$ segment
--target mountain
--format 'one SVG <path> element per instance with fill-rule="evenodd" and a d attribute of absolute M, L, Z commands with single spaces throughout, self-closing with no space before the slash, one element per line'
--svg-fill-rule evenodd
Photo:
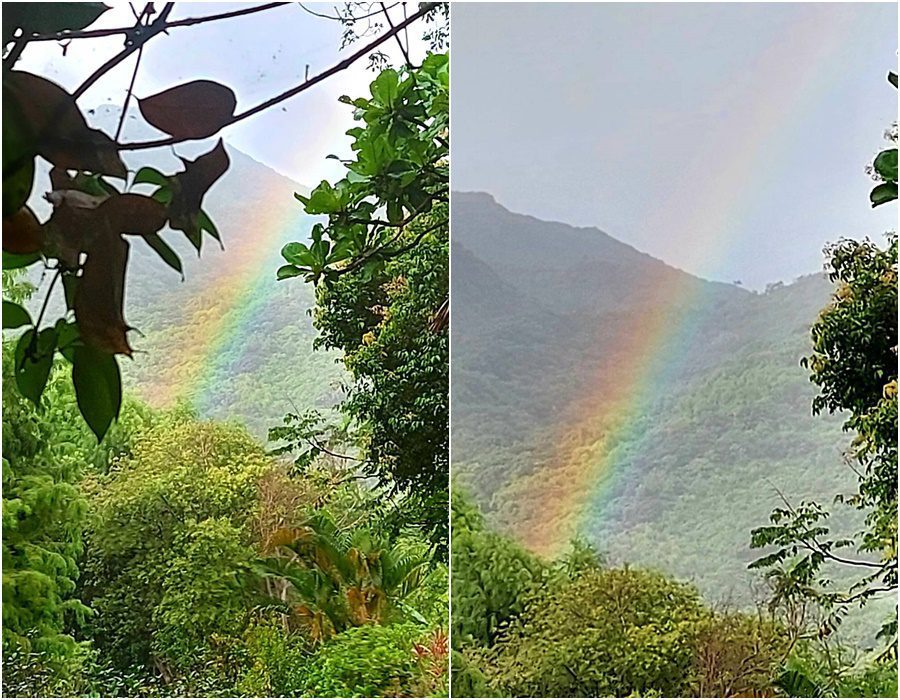
<path fill-rule="evenodd" d="M 204 199 L 204 207 L 221 234 L 222 246 L 206 235 L 200 257 L 181 232 L 164 229 L 161 235 L 179 255 L 183 264 L 184 280 L 139 239 L 133 238 L 125 295 L 125 318 L 136 330 L 130 338 L 136 352 L 133 360 L 122 359 L 125 389 L 156 406 L 167 406 L 182 398 L 195 406 L 203 416 L 239 420 L 261 437 L 289 411 L 332 407 L 340 398 L 342 372 L 333 353 L 312 349 L 316 335 L 309 312 L 314 305 L 314 289 L 299 279 L 277 282 L 275 274 L 281 263 L 280 250 L 288 241 L 305 240 L 315 219 L 306 215 L 292 194 L 308 190 L 226 143 L 231 165 L 226 174 L 214 184 Z M 123 154 L 130 171 L 148 164 L 170 174 L 183 168 L 171 148 Z M 88 114 L 91 125 L 114 134 L 121 110 L 107 105 Z M 129 141 L 156 138 L 159 134 L 129 113 L 123 135 Z M 50 186 L 46 167 L 40 171 L 31 203 L 41 219 L 48 214 L 48 204 L 40 199 Z M 45 278 L 31 304 L 39 308 L 49 278 Z M 153 186 L 139 185 L 134 191 L 151 192 Z M 52 310 L 62 311 L 60 298 Z M 194 147 L 189 158 L 202 151 Z"/>
<path fill-rule="evenodd" d="M 828 506 L 836 492 L 853 490 L 855 478 L 841 458 L 850 438 L 841 431 L 841 416 L 812 416 L 810 405 L 816 390 L 798 360 L 810 352 L 809 328 L 832 291 L 824 274 L 811 275 L 761 293 L 695 278 L 594 229 L 577 228 L 510 212 L 481 192 L 452 194 L 452 453 L 454 479 L 472 493 L 495 527 L 513 535 L 540 554 L 558 554 L 575 535 L 586 538 L 612 561 L 650 566 L 695 583 L 710 600 L 746 603 L 757 594 L 747 564 L 758 555 L 749 549 L 750 529 L 767 524 L 770 511 L 782 504 L 780 493 L 793 502 L 814 497 Z M 853 514 L 844 514 L 839 522 L 855 523 Z"/>

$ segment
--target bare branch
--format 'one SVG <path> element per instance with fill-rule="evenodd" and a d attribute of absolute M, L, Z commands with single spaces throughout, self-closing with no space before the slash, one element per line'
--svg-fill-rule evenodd
<path fill-rule="evenodd" d="M 301 84 L 234 116 L 221 127 L 224 128 L 241 121 L 293 97 L 334 75 L 348 68 L 358 60 L 411 24 L 430 12 L 439 4 L 431 1 L 431 3 L 422 3 L 419 10 L 407 19 L 337 64 Z M 120 144 L 119 150 L 139 150 L 172 145 L 193 139 L 171 137 L 149 141 Z"/>

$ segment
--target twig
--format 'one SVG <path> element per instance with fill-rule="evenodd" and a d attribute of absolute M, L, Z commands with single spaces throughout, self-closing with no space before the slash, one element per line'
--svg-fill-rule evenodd
<path fill-rule="evenodd" d="M 166 29 L 193 25 L 251 14 L 292 4 L 288 2 L 272 2 L 264 5 L 236 10 L 220 14 L 176 20 L 167 23 Z M 121 27 L 119 28 L 73 31 L 65 31 L 29 37 L 29 41 L 42 41 L 105 37 L 120 34 L 129 34 L 133 31 L 133 27 Z"/>
<path fill-rule="evenodd" d="M 400 38 L 399 34 L 394 34 L 395 38 L 403 56 L 406 62 L 407 66 L 411 67 L 412 65 L 409 55 Z M 386 20 L 391 28 L 393 30 L 394 25 L 389 15 L 388 11 L 383 2 L 379 2 Z"/>
<path fill-rule="evenodd" d="M 76 100 L 82 95 L 102 76 L 142 46 L 153 37 L 167 29 L 167 18 L 174 6 L 174 2 L 168 2 L 157 19 L 145 27 L 140 22 L 132 29 L 134 40 L 129 44 L 118 54 L 110 59 L 102 65 L 81 84 L 72 94 L 72 98 Z"/>
<path fill-rule="evenodd" d="M 114 141 L 118 141 L 122 131 L 126 116 L 128 106 L 131 98 L 143 52 L 143 44 L 138 51 L 137 58 L 134 69 L 125 99 L 116 132 L 115 131 Z"/>
<path fill-rule="evenodd" d="M 423 3 L 418 11 L 406 20 L 345 59 L 301 84 L 234 116 L 222 125 L 221 129 L 241 121 L 280 103 L 303 92 L 330 77 L 348 68 L 355 62 L 386 41 L 410 24 L 416 21 L 434 9 L 438 3 Z M 172 145 L 195 139 L 171 137 L 149 141 L 120 144 L 118 150 L 139 150 Z"/>

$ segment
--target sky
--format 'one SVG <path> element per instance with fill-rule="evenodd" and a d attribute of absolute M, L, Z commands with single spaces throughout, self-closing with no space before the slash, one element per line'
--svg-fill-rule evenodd
<path fill-rule="evenodd" d="M 236 91 L 239 112 L 302 82 L 309 65 L 309 77 L 318 74 L 362 46 L 359 42 L 340 52 L 342 26 L 337 22 L 314 16 L 295 3 L 246 16 L 177 28 L 146 43 L 134 90 L 136 97 L 146 97 L 184 82 L 200 79 L 217 80 Z M 362 96 L 375 76 L 364 58 L 350 68 L 285 102 L 222 131 L 225 141 L 301 184 L 312 187 L 322 180 L 342 177 L 343 169 L 334 159 L 325 159 L 330 153 L 349 154 L 350 139 L 343 133 L 353 125 L 352 108 L 337 101 L 341 95 Z M 18 69 L 33 71 L 73 91 L 94 69 L 123 48 L 123 36 L 72 41 L 64 55 L 58 42 L 33 43 L 27 46 L 17 64 Z M 135 53 L 100 79 L 78 102 L 84 111 L 105 103 L 123 104 L 134 67 Z M 262 4 L 178 2 L 169 19 L 210 15 Z M 128 2 L 106 2 L 113 6 L 90 29 L 134 25 L 134 18 Z M 178 153 L 192 157 L 209 148 L 215 140 L 179 146 Z M 334 4 L 303 3 L 311 11 L 334 15 Z M 381 45 L 396 66 L 399 52 L 394 40 Z M 421 46 L 415 39 L 421 32 L 409 32 L 413 50 Z M 403 17 L 399 6 L 390 12 L 395 23 Z M 127 119 L 121 140 L 129 140 Z M 133 3 L 140 13 L 145 2 Z"/>
<path fill-rule="evenodd" d="M 451 92 L 452 189 L 486 191 L 514 211 L 581 226 L 594 226 L 675 266 L 704 277 L 757 289 L 822 269 L 824 243 L 842 237 L 878 237 L 896 226 L 897 206 L 870 209 L 867 195 L 873 186 L 864 169 L 883 146 L 883 133 L 897 118 L 897 94 L 885 77 L 897 64 L 897 7 L 895 3 L 785 4 L 454 4 L 452 12 Z"/>

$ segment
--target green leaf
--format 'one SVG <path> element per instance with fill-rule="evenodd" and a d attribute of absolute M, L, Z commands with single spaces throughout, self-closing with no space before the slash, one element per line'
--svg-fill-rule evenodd
<path fill-rule="evenodd" d="M 870 198 L 873 208 L 897 199 L 898 193 L 897 183 L 883 183 L 873 189 L 870 195 Z"/>
<path fill-rule="evenodd" d="M 41 258 L 40 253 L 18 254 L 9 253 L 4 251 L 2 254 L 2 269 L 9 270 L 24 268 L 40 260 Z"/>
<path fill-rule="evenodd" d="M 83 345 L 76 348 L 73 354 L 73 363 L 72 378 L 78 405 L 84 419 L 97 437 L 98 441 L 102 440 L 114 418 L 118 417 L 121 404 L 121 378 L 119 368 L 114 355 L 100 351 L 87 345 Z"/>
<path fill-rule="evenodd" d="M 155 200 L 163 204 L 168 205 L 172 200 L 173 194 L 171 188 L 167 187 L 160 187 L 150 196 Z"/>
<path fill-rule="evenodd" d="M 57 337 L 58 337 L 57 344 L 60 352 L 70 363 L 74 361 L 74 353 L 76 349 L 80 344 L 80 332 L 77 323 L 71 323 L 61 319 L 56 323 Z"/>
<path fill-rule="evenodd" d="M 175 251 L 163 240 L 159 234 L 151 234 L 142 236 L 147 243 L 159 256 L 166 264 L 181 274 L 183 281 L 184 277 L 182 265 L 179 257 Z"/>
<path fill-rule="evenodd" d="M 206 213 L 201 210 L 197 218 L 197 223 L 201 231 L 207 231 L 215 240 L 219 242 L 220 246 L 224 249 L 220 235 L 215 225 Z"/>
<path fill-rule="evenodd" d="M 30 315 L 24 308 L 19 305 L 3 299 L 2 308 L 2 328 L 5 329 L 17 328 L 26 325 L 33 325 Z"/>
<path fill-rule="evenodd" d="M 54 353 L 57 339 L 55 328 L 48 328 L 38 333 L 35 341 L 35 329 L 31 328 L 20 337 L 15 350 L 15 376 L 17 388 L 22 395 L 38 406 L 52 367 Z"/>
<path fill-rule="evenodd" d="M 158 185 L 165 187 L 169 187 L 169 178 L 159 171 L 151 167 L 142 167 L 136 174 L 132 183 L 132 186 L 137 184 L 146 183 Z"/>
<path fill-rule="evenodd" d="M 278 280 L 281 280 L 295 277 L 304 274 L 304 271 L 293 265 L 283 265 L 277 271 L 276 276 Z"/>
<path fill-rule="evenodd" d="M 874 162 L 874 170 L 885 180 L 889 182 L 896 182 L 898 173 L 898 149 L 894 148 L 885 150 L 877 155 Z"/>
<path fill-rule="evenodd" d="M 370 84 L 371 93 L 375 101 L 386 107 L 392 107 L 398 94 L 399 78 L 398 73 L 392 69 L 386 69 L 380 73 L 378 77 Z"/>

